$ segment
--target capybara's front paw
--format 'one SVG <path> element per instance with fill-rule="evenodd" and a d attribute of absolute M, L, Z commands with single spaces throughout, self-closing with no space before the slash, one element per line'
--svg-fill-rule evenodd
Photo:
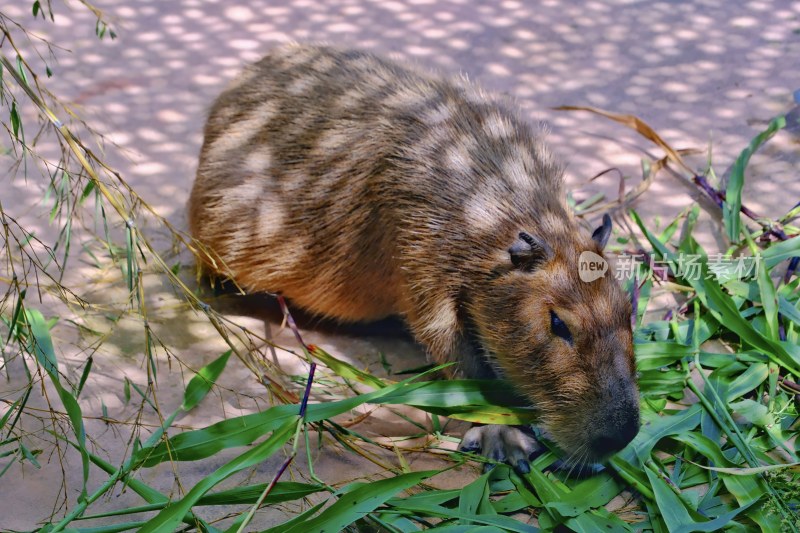
<path fill-rule="evenodd" d="M 473 426 L 466 432 L 459 446 L 459 450 L 466 452 L 474 452 L 495 461 L 510 464 L 519 474 L 526 474 L 530 472 L 530 465 L 529 461 L 543 449 L 531 432 L 516 426 L 494 425 Z M 483 469 L 491 469 L 494 465 L 488 462 Z"/>

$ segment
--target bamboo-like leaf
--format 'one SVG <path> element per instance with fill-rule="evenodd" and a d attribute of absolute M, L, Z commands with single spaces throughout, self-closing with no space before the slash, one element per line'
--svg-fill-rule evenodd
<path fill-rule="evenodd" d="M 55 353 L 49 329 L 40 311 L 33 309 L 26 309 L 25 314 L 33 339 L 32 346 L 32 350 L 38 362 L 42 367 L 50 376 L 54 382 L 60 382 L 60 377 Z"/>
<path fill-rule="evenodd" d="M 203 495 L 197 502 L 196 506 L 223 505 L 252 504 L 256 502 L 267 487 L 267 483 L 234 488 Z M 285 482 L 277 482 L 263 501 L 265 505 L 297 500 L 318 492 L 324 491 L 325 487 L 319 485 L 287 481 Z"/>
<path fill-rule="evenodd" d="M 671 364 L 693 354 L 693 350 L 691 346 L 682 345 L 673 341 L 666 341 L 658 342 L 648 341 L 646 342 L 635 342 L 634 347 L 637 363 L 637 370 L 642 371 L 657 369 Z"/>
<path fill-rule="evenodd" d="M 233 350 L 228 350 L 219 357 L 201 369 L 190 381 L 186 388 L 184 395 L 184 400 L 181 406 L 181 410 L 188 411 L 194 408 L 205 396 L 209 392 L 224 369 Z"/>
<path fill-rule="evenodd" d="M 191 490 L 181 499 L 167 507 L 150 520 L 140 529 L 140 533 L 156 533 L 164 531 L 173 531 L 182 519 L 206 492 L 231 475 L 244 469 L 251 467 L 268 458 L 278 450 L 291 438 L 300 419 L 295 415 L 294 419 L 286 420 L 284 424 L 274 431 L 268 439 L 252 448 L 219 468 L 193 486 Z"/>
<path fill-rule="evenodd" d="M 405 511 L 422 514 L 438 518 L 456 520 L 460 520 L 476 524 L 491 526 L 493 531 L 497 531 L 521 533 L 535 533 L 540 530 L 532 526 L 502 515 L 474 515 L 464 514 L 457 510 L 438 506 L 413 505 L 404 508 Z M 274 528 L 270 533 L 283 533 L 284 530 Z M 468 525 L 465 527 L 479 527 L 472 525 Z"/>
<path fill-rule="evenodd" d="M 675 533 L 708 532 L 716 532 L 728 526 L 733 519 L 741 513 L 748 510 L 755 502 L 755 501 L 723 514 L 715 518 L 704 522 L 696 523 L 675 529 Z"/>
<path fill-rule="evenodd" d="M 127 531 L 137 531 L 146 522 L 140 521 L 136 521 L 132 522 L 129 522 L 117 524 L 84 528 L 72 528 L 65 530 L 69 533 L 115 533 Z M 47 528 L 41 531 L 48 531 Z"/>
<path fill-rule="evenodd" d="M 318 422 L 349 411 L 365 403 L 388 404 L 405 404 L 419 407 L 429 411 L 458 416 L 464 413 L 470 414 L 470 409 L 490 411 L 491 407 L 486 407 L 493 399 L 497 401 L 507 396 L 508 386 L 500 381 L 476 380 L 438 381 L 417 383 L 407 380 L 375 391 L 339 401 L 308 405 L 305 417 L 306 422 Z M 297 405 L 279 405 L 262 412 L 224 420 L 200 430 L 183 432 L 171 438 L 169 444 L 160 443 L 154 447 L 140 450 L 138 459 L 142 461 L 144 466 L 152 466 L 166 460 L 186 461 L 204 459 L 226 448 L 248 445 L 261 436 L 274 430 L 297 413 Z M 523 418 L 510 415 L 501 418 L 505 423 L 516 423 Z M 530 413 L 528 408 L 507 408 L 509 412 Z"/>
<path fill-rule="evenodd" d="M 741 416 L 750 423 L 762 427 L 772 423 L 773 419 L 769 414 L 769 410 L 767 406 L 753 400 L 747 399 L 728 404 L 730 409 Z"/>
<path fill-rule="evenodd" d="M 489 502 L 489 497 L 490 493 L 489 486 L 489 481 L 492 471 L 489 471 L 476 479 L 463 488 L 459 500 L 459 513 L 468 515 L 481 514 L 496 514 L 496 512 Z"/>
<path fill-rule="evenodd" d="M 761 252 L 761 257 L 766 263 L 768 271 L 782 261 L 795 257 L 800 256 L 800 236 L 795 236 L 791 238 L 771 245 L 765 250 Z"/>
<path fill-rule="evenodd" d="M 12 100 L 10 115 L 12 126 L 12 132 L 17 140 L 21 140 L 19 135 L 21 127 L 21 122 L 16 104 L 16 100 Z"/>
<path fill-rule="evenodd" d="M 647 476 L 654 493 L 655 500 L 658 506 L 659 513 L 669 531 L 674 531 L 687 526 L 695 524 L 683 500 L 676 495 L 666 482 L 649 468 L 644 468 L 644 471 Z"/>
<path fill-rule="evenodd" d="M 75 434 L 78 448 L 82 461 L 82 487 L 79 501 L 84 501 L 87 495 L 86 488 L 89 475 L 89 457 L 86 445 L 86 435 L 82 412 L 75 396 L 63 387 L 60 381 L 56 357 L 49 329 L 43 315 L 37 309 L 25 309 L 26 321 L 29 326 L 32 338 L 32 349 L 37 359 L 49 376 L 64 406 Z"/>
<path fill-rule="evenodd" d="M 758 467 L 745 467 L 741 468 L 719 467 L 696 465 L 702 468 L 709 470 L 731 475 L 740 476 L 750 476 L 766 472 L 779 471 L 786 470 L 792 472 L 800 472 L 800 462 L 793 462 L 784 464 L 766 465 Z"/>
<path fill-rule="evenodd" d="M 768 378 L 769 374 L 769 368 L 767 364 L 759 363 L 755 363 L 750 366 L 730 383 L 728 388 L 727 399 L 728 403 L 750 392 L 756 388 Z"/>
<path fill-rule="evenodd" d="M 605 472 L 578 483 L 569 493 L 562 496 L 558 500 L 547 504 L 547 508 L 557 510 L 562 517 L 576 517 L 591 509 L 601 507 L 611 501 L 624 488 L 618 479 Z"/>
<path fill-rule="evenodd" d="M 660 440 L 666 437 L 694 430 L 699 425 L 702 408 L 698 403 L 686 409 L 667 416 L 661 416 L 647 412 L 643 413 L 642 426 L 639 433 L 632 443 L 617 455 L 621 458 L 635 464 L 636 458 L 643 463 L 648 459 L 653 449 Z"/>
<path fill-rule="evenodd" d="M 93 366 L 93 358 L 91 355 L 86 362 L 83 370 L 77 387 L 75 393 L 76 398 L 79 397 Z"/>
<path fill-rule="evenodd" d="M 427 531 L 434 531 L 440 533 L 497 533 L 498 531 L 497 527 L 484 525 L 480 526 L 476 525 L 443 525 L 438 527 L 428 528 Z"/>
<path fill-rule="evenodd" d="M 611 533 L 629 533 L 635 531 L 631 526 L 624 522 L 615 515 L 602 508 L 596 511 L 588 512 L 566 521 L 565 525 L 577 533 L 594 533 L 599 531 Z"/>
<path fill-rule="evenodd" d="M 374 388 L 382 388 L 386 386 L 383 380 L 377 378 L 371 374 L 362 371 L 354 367 L 348 363 L 334 357 L 316 345 L 311 345 L 310 348 L 311 355 L 329 368 L 340 377 L 356 381 L 365 384 Z"/>
<path fill-rule="evenodd" d="M 304 533 L 308 532 L 331 533 L 337 533 L 374 510 L 398 493 L 418 484 L 425 479 L 437 473 L 437 471 L 422 471 L 409 473 L 365 484 L 361 484 L 339 497 L 333 504 L 318 515 L 308 520 L 294 524 L 290 527 L 279 526 L 267 531 L 277 533 Z"/>
<path fill-rule="evenodd" d="M 452 489 L 450 490 L 433 490 L 421 492 L 404 498 L 393 498 L 387 501 L 387 505 L 398 507 L 402 507 L 406 505 L 441 505 L 454 500 L 458 498 L 461 492 L 461 489 Z"/>
<path fill-rule="evenodd" d="M 788 300 L 784 296 L 778 295 L 778 309 L 781 314 L 799 326 L 800 326 L 800 311 L 797 306 L 800 302 L 794 305 Z"/>

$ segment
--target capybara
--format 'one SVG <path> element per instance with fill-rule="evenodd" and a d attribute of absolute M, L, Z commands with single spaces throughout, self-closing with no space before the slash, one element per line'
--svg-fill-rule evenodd
<path fill-rule="evenodd" d="M 278 47 L 243 72 L 214 102 L 205 129 L 198 170 L 188 207 L 191 234 L 213 253 L 204 260 L 207 269 L 231 277 L 246 290 L 279 293 L 310 312 L 343 321 L 368 321 L 399 314 L 436 362 L 457 362 L 456 373 L 470 378 L 505 377 L 539 413 L 542 430 L 573 462 L 599 462 L 626 446 L 639 431 L 639 406 L 632 341 L 630 300 L 611 275 L 586 283 L 579 277 L 579 256 L 586 250 L 601 256 L 612 227 L 609 218 L 592 234 L 582 228 L 566 204 L 562 170 L 534 128 L 521 119 L 513 103 L 489 95 L 465 79 L 442 77 L 361 51 L 297 44 Z M 462 446 L 526 470 L 533 443 L 521 429 L 484 426 L 469 431 Z"/>

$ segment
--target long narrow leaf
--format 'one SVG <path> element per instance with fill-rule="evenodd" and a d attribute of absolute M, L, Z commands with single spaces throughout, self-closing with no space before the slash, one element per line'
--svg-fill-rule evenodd
<path fill-rule="evenodd" d="M 79 501 L 85 500 L 87 495 L 87 485 L 89 474 L 89 455 L 86 446 L 86 435 L 82 412 L 77 400 L 73 394 L 62 386 L 59 375 L 57 361 L 49 329 L 43 315 L 37 309 L 25 309 L 25 315 L 32 337 L 33 351 L 37 359 L 49 376 L 64 406 L 76 437 L 77 447 L 82 459 L 82 487 Z"/>
<path fill-rule="evenodd" d="M 251 467 L 268 458 L 283 446 L 293 434 L 300 420 L 297 416 L 292 420 L 288 420 L 266 440 L 216 470 L 193 486 L 191 490 L 181 499 L 167 507 L 150 520 L 140 529 L 140 533 L 156 533 L 166 531 L 173 531 L 183 518 L 204 494 L 216 485 L 231 475 L 244 469 Z"/>
<path fill-rule="evenodd" d="M 201 369 L 190 381 L 186 388 L 184 395 L 184 400 L 181 406 L 181 410 L 188 411 L 194 408 L 205 396 L 210 390 L 224 369 L 233 350 L 228 350 L 219 357 Z"/>
<path fill-rule="evenodd" d="M 334 503 L 317 516 L 304 522 L 295 524 L 287 529 L 283 525 L 268 531 L 277 533 L 296 533 L 319 532 L 339 533 L 347 526 L 364 517 L 398 493 L 420 483 L 438 471 L 424 471 L 405 474 L 362 485 L 345 493 Z"/>
<path fill-rule="evenodd" d="M 744 173 L 751 157 L 758 149 L 762 145 L 779 130 L 785 127 L 787 121 L 783 115 L 772 120 L 766 129 L 757 135 L 741 153 L 734 164 L 732 168 L 726 192 L 726 197 L 723 207 L 723 218 L 727 232 L 727 235 L 731 242 L 738 242 L 741 229 L 740 215 L 741 205 L 741 195 L 744 182 Z"/>

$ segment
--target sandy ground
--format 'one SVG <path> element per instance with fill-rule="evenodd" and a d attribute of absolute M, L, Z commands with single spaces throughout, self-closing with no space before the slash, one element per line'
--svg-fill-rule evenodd
<path fill-rule="evenodd" d="M 244 64 L 257 58 L 272 45 L 288 41 L 317 41 L 361 47 L 452 74 L 463 73 L 490 90 L 515 97 L 525 117 L 549 130 L 549 143 L 567 164 L 567 179 L 581 199 L 599 190 L 614 196 L 618 182 L 613 172 L 587 186 L 587 179 L 612 166 L 620 169 L 633 187 L 641 177 L 640 159 L 662 157 L 660 151 L 631 131 L 594 115 L 553 110 L 560 105 L 594 106 L 641 117 L 676 148 L 705 148 L 712 143 L 716 174 L 723 175 L 742 147 L 773 118 L 793 107 L 792 94 L 800 85 L 800 2 L 755 0 L 740 2 L 596 1 L 582 2 L 460 1 L 262 1 L 236 2 L 189 0 L 172 2 L 108 0 L 96 4 L 112 20 L 118 39 L 96 39 L 94 17 L 76 2 L 54 4 L 55 22 L 32 21 L 29 1 L 3 7 L 1 12 L 67 50 L 55 50 L 49 89 L 74 106 L 110 141 L 105 159 L 163 216 L 179 227 L 185 227 L 184 207 L 193 177 L 205 113 L 211 101 Z M 123 379 L 145 387 L 149 376 L 143 363 L 141 323 L 127 318 L 112 324 L 100 310 L 86 316 L 84 325 L 110 334 L 94 357 L 95 368 L 80 399 L 94 450 L 117 465 L 130 445 L 136 401 L 124 403 Z M 41 469 L 13 464 L 0 480 L 0 530 L 33 528 L 53 512 L 63 513 L 62 500 L 75 504 L 80 477 L 76 454 L 55 447 L 45 432 L 48 416 L 42 423 L 31 417 L 25 421 L 31 449 L 40 449 Z M 182 383 L 225 348 L 203 317 L 180 304 L 162 278 L 146 277 L 154 330 L 171 352 L 159 351 L 158 404 L 167 413 L 179 405 Z M 745 203 L 756 212 L 778 217 L 800 200 L 798 138 L 784 131 L 753 159 L 744 192 Z M 311 325 L 303 330 L 307 340 L 360 367 L 381 372 L 378 354 L 383 353 L 394 370 L 422 365 L 425 356 L 397 326 L 342 331 Z M 269 404 L 263 387 L 240 362 L 232 360 L 219 388 L 202 406 L 177 422 L 183 427 L 200 427 L 229 416 L 252 412 Z M 45 239 L 53 236 L 36 182 L 7 176 L 0 185 L 4 209 Z M 285 346 L 297 348 L 290 334 L 279 331 L 275 310 L 262 300 L 229 298 L 218 303 L 227 316 Z M 73 261 L 68 273 L 80 294 L 98 306 L 114 307 L 125 300 L 125 285 L 119 275 L 98 272 L 83 261 Z M 692 201 L 687 188 L 665 172 L 635 206 L 650 220 L 666 222 Z M 171 494 L 191 484 L 233 455 L 224 453 L 210 461 L 151 470 L 143 481 Z M 316 464 L 317 474 L 330 483 L 347 481 L 378 470 L 376 466 L 327 447 Z M 74 380 L 94 338 L 64 322 L 54 329 L 64 372 Z M 25 382 L 23 365 L 17 359 L 4 370 L 0 399 L 15 400 Z M 381 412 L 363 430 L 377 436 L 409 434 L 391 413 Z M 141 502 L 131 491 L 115 491 L 92 509 L 116 509 Z M 270 480 L 282 458 L 277 456 L 252 474 L 252 482 Z M 261 511 L 255 523 L 262 527 L 277 522 L 286 510 Z M 294 357 L 282 356 L 287 372 L 302 375 L 306 369 Z M 468 469 L 439 483 L 458 487 L 474 474 Z M 426 455 L 408 454 L 411 467 L 421 469 L 435 460 Z M 704 242 L 714 244 L 717 228 L 706 219 Z M 46 302 L 40 306 L 48 317 L 64 313 L 64 308 Z M 40 390 L 34 390 L 29 406 L 47 409 Z M 89 486 L 94 488 L 106 478 L 93 470 Z M 381 460 L 397 466 L 395 453 L 386 453 Z M 99 419 L 105 409 L 116 424 Z M 700 171 L 705 164 L 702 156 L 694 161 Z"/>

